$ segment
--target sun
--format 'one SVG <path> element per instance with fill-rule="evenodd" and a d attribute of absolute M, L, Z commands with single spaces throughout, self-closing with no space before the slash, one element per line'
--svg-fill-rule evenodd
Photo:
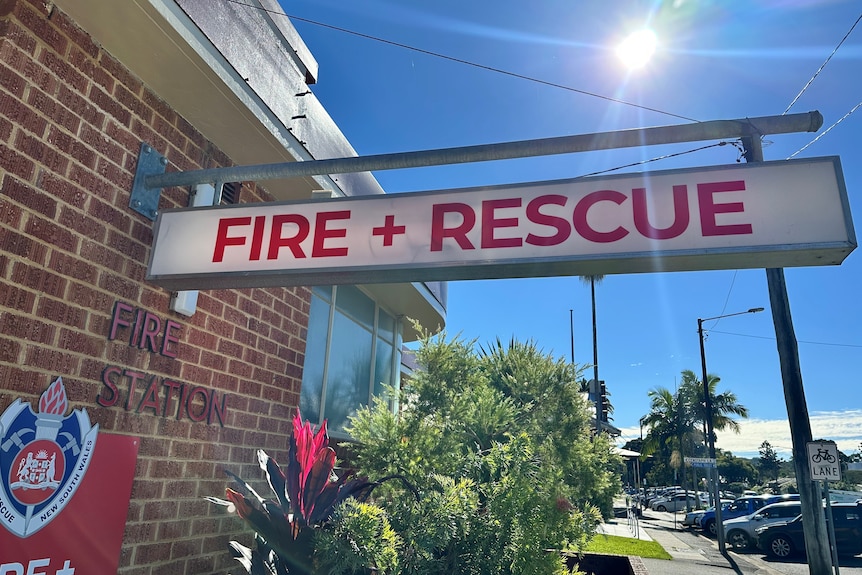
<path fill-rule="evenodd" d="M 657 38 L 654 32 L 648 29 L 644 29 L 634 32 L 624 39 L 622 43 L 616 48 L 617 55 L 623 64 L 630 69 L 638 69 L 644 67 L 649 61 L 655 52 L 657 44 Z"/>

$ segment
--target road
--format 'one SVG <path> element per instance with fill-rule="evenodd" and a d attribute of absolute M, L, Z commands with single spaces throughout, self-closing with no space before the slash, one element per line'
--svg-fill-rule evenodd
<path fill-rule="evenodd" d="M 664 513 L 652 511 L 645 511 L 641 523 L 642 527 L 673 530 L 676 537 L 694 549 L 701 550 L 705 554 L 717 554 L 717 540 L 708 537 L 698 530 L 683 528 L 681 524 L 684 514 Z M 739 563 L 749 563 L 754 566 L 758 573 L 768 573 L 774 575 L 809 575 L 809 567 L 804 557 L 796 557 L 790 560 L 780 561 L 767 558 L 763 553 L 756 549 L 741 551 L 732 550 L 728 548 L 730 557 Z M 851 557 L 839 557 L 839 569 L 841 575 L 862 575 L 862 555 Z M 748 572 L 743 568 L 741 572 Z"/>

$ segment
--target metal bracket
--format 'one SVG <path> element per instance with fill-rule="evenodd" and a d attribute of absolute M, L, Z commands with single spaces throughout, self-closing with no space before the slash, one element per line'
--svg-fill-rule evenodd
<path fill-rule="evenodd" d="M 167 158 L 159 154 L 149 145 L 142 142 L 131 192 L 129 206 L 133 210 L 154 221 L 158 214 L 158 208 L 162 187 L 148 188 L 145 185 L 145 177 L 152 175 L 163 174 L 168 164 Z"/>

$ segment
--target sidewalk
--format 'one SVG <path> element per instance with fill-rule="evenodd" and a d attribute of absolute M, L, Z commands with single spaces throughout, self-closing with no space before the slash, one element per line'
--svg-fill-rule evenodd
<path fill-rule="evenodd" d="M 671 561 L 657 559 L 639 558 L 636 567 L 637 574 L 668 575 L 727 575 L 731 572 L 747 575 L 782 575 L 780 572 L 766 566 L 754 564 L 743 556 L 730 552 L 727 557 L 720 555 L 716 541 L 705 542 L 697 536 L 686 530 L 650 524 L 648 510 L 645 515 L 646 521 L 631 522 L 624 517 L 612 519 L 599 526 L 599 533 L 655 541 L 673 557 Z"/>

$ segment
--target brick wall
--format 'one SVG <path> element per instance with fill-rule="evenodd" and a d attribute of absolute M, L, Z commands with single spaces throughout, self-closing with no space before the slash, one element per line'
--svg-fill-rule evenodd
<path fill-rule="evenodd" d="M 84 408 L 104 432 L 139 435 L 141 443 L 120 562 L 121 574 L 187 574 L 237 572 L 239 568 L 226 551 L 229 539 L 250 540 L 240 521 L 201 499 L 209 495 L 222 495 L 227 484 L 224 467 L 252 480 L 260 477 L 253 450 L 263 448 L 283 460 L 291 415 L 298 404 L 310 294 L 307 288 L 201 291 L 197 311 L 191 319 L 168 312 L 169 293 L 144 281 L 154 224 L 127 208 L 140 141 L 145 141 L 169 159 L 172 169 L 186 170 L 228 165 L 232 162 L 61 12 L 40 0 L 0 0 L 0 413 L 17 397 L 33 404 L 54 378 L 62 375 L 71 408 Z M 116 365 L 160 378 L 170 378 L 228 395 L 224 425 L 124 409 L 121 404 L 102 408 L 96 399 L 106 391 L 100 380 L 106 365 Z M 180 323 L 176 359 L 128 345 L 128 339 L 108 339 L 114 303 L 119 302 Z M 188 190 L 174 189 L 164 192 L 160 209 L 188 205 Z M 269 201 L 266 191 L 246 183 L 241 201 Z"/>

